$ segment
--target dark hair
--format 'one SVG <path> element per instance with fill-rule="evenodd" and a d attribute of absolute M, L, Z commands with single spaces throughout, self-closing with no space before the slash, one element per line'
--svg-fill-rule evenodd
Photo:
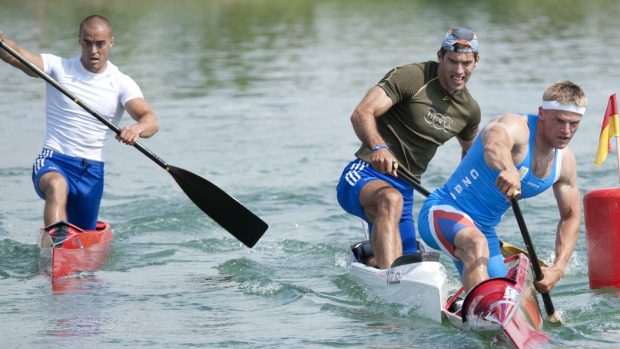
<path fill-rule="evenodd" d="M 442 47 L 440 50 L 441 50 L 442 56 L 446 54 L 444 53 L 451 52 L 468 52 L 465 50 L 470 49 L 469 52 L 474 54 L 474 58 L 478 56 L 478 52 L 473 52 L 471 51 L 471 47 L 467 45 L 463 45 L 458 43 L 456 43 L 452 46 L 454 46 L 454 50 L 450 51 Z"/>
<path fill-rule="evenodd" d="M 98 22 L 103 24 L 109 28 L 109 29 L 111 33 L 112 29 L 111 22 L 106 17 L 99 15 L 92 15 L 87 17 L 80 23 L 79 30 L 79 35 L 81 32 L 82 28 L 86 25 L 93 23 L 97 23 Z"/>

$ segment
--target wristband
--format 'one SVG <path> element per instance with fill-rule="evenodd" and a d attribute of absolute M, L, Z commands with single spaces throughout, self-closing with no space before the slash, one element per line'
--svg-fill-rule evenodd
<path fill-rule="evenodd" d="M 384 145 L 376 145 L 376 146 L 372 148 L 373 153 L 374 152 L 380 149 L 384 149 L 389 150 L 390 148 L 388 146 Z"/>

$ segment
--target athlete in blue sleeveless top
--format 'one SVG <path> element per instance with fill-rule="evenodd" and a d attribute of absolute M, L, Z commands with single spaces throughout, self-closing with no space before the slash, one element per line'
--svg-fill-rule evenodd
<path fill-rule="evenodd" d="M 418 219 L 420 235 L 429 246 L 442 251 L 451 257 L 460 273 L 466 290 L 491 277 L 505 276 L 507 272 L 500 251 L 499 241 L 495 229 L 510 206 L 510 197 L 530 198 L 553 186 L 560 213 L 560 222 L 557 229 L 556 256 L 553 266 L 543 269 L 544 279 L 536 284 L 540 292 L 549 292 L 562 276 L 567 263 L 575 248 L 580 220 L 580 196 L 576 183 L 576 166 L 573 153 L 567 146 L 577 129 L 587 102 L 583 91 L 576 85 L 567 81 L 561 81 L 550 86 L 545 92 L 538 115 L 505 114 L 489 122 L 478 137 L 463 160 L 448 181 L 429 196 L 421 210 Z"/>

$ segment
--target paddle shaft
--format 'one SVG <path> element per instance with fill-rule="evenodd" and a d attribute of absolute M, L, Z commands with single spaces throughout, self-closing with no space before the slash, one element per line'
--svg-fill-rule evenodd
<path fill-rule="evenodd" d="M 421 194 L 426 197 L 428 197 L 431 193 L 431 192 L 420 184 L 418 180 L 409 175 L 403 171 L 402 170 L 398 170 L 397 172 L 399 177 L 404 180 L 407 184 L 411 186 Z"/>
<path fill-rule="evenodd" d="M 543 278 L 542 271 L 537 258 L 533 243 L 532 242 L 526 225 L 518 203 L 516 199 L 512 197 L 511 201 L 512 207 L 518 223 L 524 242 L 528 251 L 533 268 L 536 280 L 541 281 Z M 555 310 L 549 293 L 541 293 L 545 309 L 549 317 L 551 317 L 555 314 Z"/>
<path fill-rule="evenodd" d="M 0 46 L 15 58 L 34 72 L 51 85 L 100 121 L 118 135 L 121 133 L 121 129 L 91 107 L 84 103 L 56 81 L 50 76 L 22 56 L 12 48 L 2 41 L 0 41 Z M 132 145 L 164 169 L 169 170 L 169 165 L 155 154 L 138 142 L 137 142 Z"/>

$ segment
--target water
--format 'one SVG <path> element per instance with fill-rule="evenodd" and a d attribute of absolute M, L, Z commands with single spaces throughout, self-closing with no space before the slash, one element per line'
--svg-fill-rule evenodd
<path fill-rule="evenodd" d="M 264 348 L 367 347 L 373 348 L 438 347 L 468 348 L 493 347 L 484 337 L 418 319 L 412 309 L 383 304 L 347 278 L 345 249 L 362 237 L 361 223 L 341 210 L 335 200 L 335 184 L 343 166 L 351 159 L 359 143 L 350 126 L 349 114 L 366 91 L 393 66 L 433 59 L 442 36 L 449 25 L 471 26 L 479 33 L 482 59 L 470 82 L 470 90 L 481 104 L 484 121 L 502 112 L 535 112 L 544 88 L 557 79 L 570 79 L 583 86 L 591 104 L 572 145 L 579 165 L 578 184 L 582 193 L 597 188 L 615 186 L 618 180 L 614 154 L 599 169 L 592 166 L 601 122 L 609 94 L 616 92 L 619 58 L 614 49 L 620 5 L 614 1 L 429 2 L 417 1 L 176 1 L 0 1 L 0 30 L 30 50 L 71 56 L 79 53 L 75 37 L 80 19 L 96 12 L 112 18 L 117 41 L 110 60 L 137 80 L 161 120 L 161 132 L 143 144 L 169 163 L 202 175 L 231 194 L 270 224 L 269 230 L 254 248 L 249 250 L 197 209 L 166 172 L 135 150 L 110 140 L 101 217 L 110 221 L 116 233 L 111 254 L 103 269 L 80 277 L 68 292 L 53 293 L 48 278 L 39 272 L 35 242 L 42 219 L 42 204 L 31 187 L 30 166 L 43 140 L 43 82 L 26 76 L 1 63 L 0 108 L 2 157 L 0 164 L 0 335 L 4 348 L 50 348 L 73 347 L 130 348 L 241 347 Z M 620 345 L 619 293 L 589 290 L 584 223 L 577 248 L 563 279 L 551 296 L 564 317 L 563 327 L 544 326 L 552 339 L 551 348 L 611 348 Z M 557 219 L 552 192 L 521 204 L 540 257 L 551 260 Z M 458 145 L 454 140 L 439 150 L 423 181 L 431 189 L 441 184 L 456 165 Z M 514 217 L 509 213 L 498 230 L 505 240 L 522 246 Z M 444 259 L 453 289 L 458 285 L 451 264 Z"/>

